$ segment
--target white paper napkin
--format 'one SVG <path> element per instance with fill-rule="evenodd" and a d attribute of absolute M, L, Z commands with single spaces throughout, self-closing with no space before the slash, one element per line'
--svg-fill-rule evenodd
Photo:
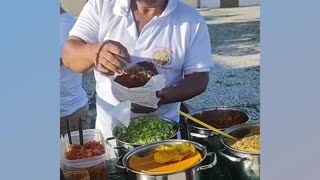
<path fill-rule="evenodd" d="M 159 105 L 157 105 L 160 100 L 161 99 L 156 96 L 156 91 L 158 91 L 164 88 L 165 86 L 165 78 L 163 74 L 154 76 L 147 82 L 145 86 L 141 87 L 132 88 L 128 88 L 114 81 L 115 77 L 111 78 L 112 86 L 112 91 L 114 96 L 120 103 L 114 108 L 112 112 L 111 112 L 113 117 L 117 119 L 121 122 L 126 126 L 128 126 L 130 122 L 131 108 L 131 103 L 134 103 L 142 106 L 149 107 L 157 109 Z"/>

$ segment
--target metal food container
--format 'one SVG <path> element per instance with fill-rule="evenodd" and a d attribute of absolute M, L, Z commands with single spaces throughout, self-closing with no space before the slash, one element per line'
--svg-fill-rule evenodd
<path fill-rule="evenodd" d="M 217 159 L 215 153 L 208 153 L 205 147 L 198 143 L 191 141 L 174 139 L 176 140 L 166 140 L 139 147 L 132 150 L 125 155 L 122 160 L 122 164 L 123 164 L 122 168 L 127 170 L 129 179 L 142 180 L 197 180 L 201 180 L 202 171 L 208 169 L 212 168 L 216 165 Z M 199 163 L 190 168 L 183 171 L 170 174 L 155 174 L 140 172 L 133 170 L 128 166 L 128 162 L 131 156 L 143 156 L 155 150 L 160 146 L 165 145 L 180 144 L 182 143 L 189 143 L 195 146 L 197 150 L 201 153 L 202 159 Z M 210 163 L 203 165 L 204 160 L 208 157 L 212 159 Z"/>
<path fill-rule="evenodd" d="M 214 127 L 216 122 L 222 124 L 226 121 L 231 124 L 228 125 L 243 124 L 248 123 L 251 119 L 249 113 L 243 110 L 238 108 L 228 107 L 223 106 L 221 107 L 216 107 L 208 108 L 193 112 L 189 113 L 189 115 L 193 116 L 201 121 L 210 125 Z M 194 123 L 194 122 L 185 118 L 185 122 L 186 122 L 189 135 L 189 140 L 195 141 L 207 147 L 208 150 L 214 152 L 218 152 L 219 149 L 224 148 L 220 141 L 218 136 L 213 131 Z M 222 127 L 215 127 L 223 132 L 228 127 L 227 124 Z M 235 120 L 238 122 L 233 122 Z"/>
<path fill-rule="evenodd" d="M 138 144 L 137 144 L 125 142 L 117 138 L 117 135 L 119 128 L 125 126 L 121 123 L 119 124 L 113 128 L 112 135 L 114 137 L 107 138 L 106 140 L 106 144 L 113 149 L 118 150 L 118 153 L 120 157 L 122 156 L 131 150 L 142 145 Z M 168 139 L 176 139 L 178 133 L 180 129 L 180 124 L 172 120 L 166 118 L 155 116 L 143 116 L 147 118 L 150 117 L 155 117 L 160 119 L 161 120 L 165 121 L 174 125 L 175 131 L 174 135 Z M 117 146 L 114 146 L 109 142 L 115 139 Z M 142 117 L 138 117 L 136 118 L 132 118 L 132 122 L 133 121 L 137 119 L 144 118 Z"/>
<path fill-rule="evenodd" d="M 219 149 L 219 154 L 226 159 L 226 164 L 232 176 L 238 180 L 256 179 L 260 179 L 260 153 L 253 153 L 241 151 L 233 148 L 228 145 L 223 137 L 220 137 L 220 140 L 224 147 L 224 149 L 220 150 Z M 253 122 L 251 123 L 243 124 L 235 126 L 228 128 L 225 132 L 232 135 L 237 138 L 241 138 L 245 136 L 250 130 L 251 129 L 256 127 L 260 128 L 260 123 L 258 122 Z"/>
<path fill-rule="evenodd" d="M 213 107 L 215 108 L 211 108 L 203 109 L 199 111 L 188 113 L 192 116 L 222 131 L 232 126 L 249 122 L 251 118 L 249 114 L 249 113 L 244 110 L 238 108 L 228 107 Z M 216 135 L 213 131 L 199 125 L 198 125 L 187 119 L 184 120 L 187 122 L 190 133 L 190 135 L 194 137 L 205 138 Z M 222 124 L 221 127 L 217 127 L 213 125 L 216 124 Z M 224 126 L 223 123 L 226 123 Z M 230 125 L 227 124 L 228 122 Z"/>
<path fill-rule="evenodd" d="M 211 107 L 189 113 L 192 116 L 210 125 L 216 125 L 214 124 L 217 120 L 221 124 L 225 120 L 229 121 L 229 125 L 232 125 L 237 123 L 244 124 L 248 123 L 251 119 L 249 113 L 239 108 L 231 107 L 222 106 L 218 107 Z M 220 141 L 220 136 L 215 134 L 214 132 L 206 128 L 199 125 L 193 123 L 191 120 L 185 119 L 188 129 L 189 136 L 189 140 L 194 141 L 206 146 L 207 150 L 211 152 L 215 152 L 218 157 L 218 161 L 216 166 L 214 170 L 230 175 L 230 173 L 226 165 L 225 158 L 221 157 L 218 151 L 224 148 L 224 147 Z M 215 127 L 223 132 L 228 126 L 220 127 Z M 212 170 L 208 170 L 204 173 L 210 174 Z M 239 122 L 230 123 L 233 119 Z"/>

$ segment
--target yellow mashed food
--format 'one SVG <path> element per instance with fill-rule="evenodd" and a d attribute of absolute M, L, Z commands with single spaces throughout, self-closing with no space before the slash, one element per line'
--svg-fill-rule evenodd
<path fill-rule="evenodd" d="M 184 143 L 180 144 L 178 144 L 170 146 L 161 146 L 157 149 L 155 154 L 154 156 L 155 162 L 160 163 L 165 163 L 170 162 L 181 161 L 183 158 L 192 153 L 195 153 L 196 149 L 195 148 L 192 144 Z"/>
<path fill-rule="evenodd" d="M 202 160 L 202 156 L 199 152 L 193 145 L 189 144 L 179 144 L 181 145 L 165 146 L 161 146 L 154 151 L 150 154 L 143 157 L 132 156 L 129 160 L 128 164 L 130 168 L 136 171 L 141 172 L 156 174 L 164 174 L 173 173 L 185 170 L 198 164 Z"/>

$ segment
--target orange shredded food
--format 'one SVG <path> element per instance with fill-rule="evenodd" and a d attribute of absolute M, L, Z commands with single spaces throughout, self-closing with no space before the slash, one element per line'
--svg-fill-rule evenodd
<path fill-rule="evenodd" d="M 74 160 L 81 159 L 89 158 L 101 155 L 105 153 L 105 147 L 100 142 L 96 141 L 91 141 L 86 143 L 81 147 L 81 145 L 77 144 L 72 144 L 71 146 L 71 150 L 67 152 L 66 153 L 66 159 L 70 160 Z"/>

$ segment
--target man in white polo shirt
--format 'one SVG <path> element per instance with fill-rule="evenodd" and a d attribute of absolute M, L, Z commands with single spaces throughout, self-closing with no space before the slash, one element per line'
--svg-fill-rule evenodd
<path fill-rule="evenodd" d="M 89 0 L 83 9 L 75 25 L 69 34 L 70 36 L 64 48 L 64 64 L 73 70 L 80 73 L 87 71 L 94 68 L 94 72 L 96 81 L 97 103 L 97 113 L 96 128 L 101 129 L 106 138 L 112 136 L 112 129 L 118 122 L 111 117 L 110 113 L 113 108 L 119 103 L 112 94 L 111 85 L 109 77 L 115 75 L 122 73 L 125 65 L 120 59 L 127 61 L 134 61 L 134 57 L 139 57 L 155 63 L 160 74 L 164 74 L 166 81 L 166 86 L 163 90 L 155 92 L 160 99 L 159 108 L 155 109 L 138 106 L 134 106 L 132 110 L 132 117 L 141 116 L 148 114 L 162 116 L 177 121 L 179 120 L 179 116 L 176 111 L 180 108 L 180 102 L 190 99 L 204 92 L 208 83 L 210 69 L 213 65 L 211 55 L 210 40 L 206 23 L 202 16 L 195 10 L 187 5 L 177 0 Z"/>

